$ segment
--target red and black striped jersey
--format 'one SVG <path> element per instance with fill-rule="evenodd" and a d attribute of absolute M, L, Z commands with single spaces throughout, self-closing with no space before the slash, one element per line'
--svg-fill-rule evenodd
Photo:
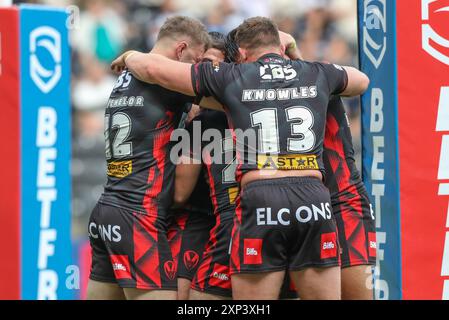
<path fill-rule="evenodd" d="M 332 199 L 337 199 L 343 194 L 348 193 L 352 193 L 363 185 L 362 179 L 359 171 L 356 166 L 352 138 L 349 121 L 341 97 L 335 96 L 330 100 L 327 115 L 323 159 L 326 172 L 326 178 L 325 183 L 330 191 Z"/>
<path fill-rule="evenodd" d="M 177 128 L 187 103 L 192 102 L 193 98 L 170 91 L 156 85 L 152 85 L 138 80 L 129 71 L 124 71 L 119 77 L 109 99 L 105 113 L 105 129 L 107 172 L 107 181 L 100 202 L 151 215 L 160 215 L 165 213 L 172 203 L 175 167 L 174 163 L 170 158 L 170 151 L 173 144 L 170 140 L 171 132 Z"/>
<path fill-rule="evenodd" d="M 322 158 L 326 113 L 330 97 L 345 90 L 347 83 L 347 73 L 341 66 L 298 60 L 287 60 L 276 54 L 266 54 L 253 63 L 234 64 L 220 63 L 202 63 L 192 66 L 192 84 L 197 96 L 212 96 L 223 105 L 235 138 L 238 159 L 237 180 L 247 171 L 262 169 L 298 170 L 319 170 L 325 173 Z"/>
<path fill-rule="evenodd" d="M 206 178 L 209 183 L 210 192 L 210 196 L 215 214 L 222 220 L 234 217 L 235 211 L 235 201 L 239 191 L 238 183 L 235 178 L 235 172 L 237 165 L 233 138 L 228 126 L 227 118 L 224 112 L 209 110 L 202 110 L 201 114 L 194 119 L 187 128 L 191 136 L 193 136 L 193 131 L 195 127 L 200 128 L 201 136 L 209 136 L 208 129 L 211 134 L 211 141 L 202 141 L 201 146 L 201 152 L 197 152 L 193 151 L 192 157 L 198 158 L 202 154 L 203 164 L 206 170 Z"/>

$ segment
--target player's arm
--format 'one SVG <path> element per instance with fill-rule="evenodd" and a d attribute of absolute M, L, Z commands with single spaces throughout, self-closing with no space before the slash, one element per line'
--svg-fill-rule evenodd
<path fill-rule="evenodd" d="M 182 206 L 188 200 L 192 193 L 195 187 L 201 171 L 202 164 L 191 163 L 194 162 L 189 157 L 183 156 L 181 158 L 181 163 L 176 166 L 175 182 L 174 203 L 177 206 Z"/>
<path fill-rule="evenodd" d="M 302 54 L 297 46 L 296 41 L 292 35 L 284 32 L 283 31 L 279 31 L 279 35 L 281 42 L 281 44 L 284 48 L 285 56 L 292 60 L 303 60 Z"/>
<path fill-rule="evenodd" d="M 347 78 L 346 88 L 339 95 L 346 96 L 356 96 L 361 94 L 365 92 L 369 85 L 369 79 L 364 73 L 353 67 L 347 66 L 343 66 L 343 68 L 346 72 Z M 285 32 L 279 31 L 279 34 L 282 46 L 285 48 L 285 55 L 289 57 L 292 60 L 303 60 L 302 54 L 296 44 L 296 42 L 293 36 Z"/>
<path fill-rule="evenodd" d="M 191 96 L 196 96 L 192 85 L 191 76 L 191 64 L 175 61 L 161 55 L 157 54 L 134 52 L 126 57 L 124 60 L 126 66 L 136 78 L 145 82 L 157 84 L 167 89 Z"/>
<path fill-rule="evenodd" d="M 138 79 L 145 82 L 159 85 L 169 90 L 178 92 L 190 96 L 195 96 L 196 94 L 193 88 L 191 76 L 191 64 L 175 61 L 158 54 L 144 53 L 133 51 L 128 51 L 112 62 L 111 66 L 112 70 L 118 72 L 122 71 L 125 67 Z M 211 97 L 203 97 L 199 104 L 201 107 L 223 111 L 223 106 Z"/>
<path fill-rule="evenodd" d="M 343 66 L 344 70 L 346 71 L 347 77 L 347 84 L 345 90 L 339 95 L 346 96 L 357 96 L 363 94 L 367 89 L 369 85 L 370 81 L 366 74 L 353 67 Z"/>
<path fill-rule="evenodd" d="M 199 105 L 204 108 L 211 109 L 219 111 L 224 111 L 223 105 L 218 102 L 215 98 L 211 97 L 204 97 L 200 100 Z"/>
<path fill-rule="evenodd" d="M 329 87 L 329 91 L 331 95 L 350 96 L 356 96 L 364 93 L 369 85 L 369 80 L 367 76 L 362 72 L 353 67 L 347 66 L 340 66 L 335 64 L 323 63 L 315 63 L 318 67 L 323 70 L 326 76 Z"/>

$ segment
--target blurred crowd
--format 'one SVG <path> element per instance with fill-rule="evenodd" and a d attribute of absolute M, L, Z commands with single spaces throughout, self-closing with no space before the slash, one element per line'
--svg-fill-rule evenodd
<path fill-rule="evenodd" d="M 357 33 L 356 0 L 122 0 L 41 0 L 28 2 L 44 3 L 67 8 L 72 15 L 71 23 L 72 69 L 73 138 L 72 149 L 73 237 L 85 236 L 88 217 L 102 191 L 105 175 L 103 120 L 104 108 L 116 78 L 109 70 L 109 64 L 118 54 L 128 49 L 147 51 L 151 50 L 160 27 L 167 17 L 174 15 L 186 15 L 195 17 L 203 21 L 210 31 L 228 32 L 239 24 L 246 18 L 253 16 L 267 16 L 274 19 L 281 30 L 293 34 L 305 59 L 310 61 L 323 60 L 345 65 L 357 65 Z M 352 127 L 354 143 L 360 165 L 360 111 L 358 99 L 345 100 Z"/>

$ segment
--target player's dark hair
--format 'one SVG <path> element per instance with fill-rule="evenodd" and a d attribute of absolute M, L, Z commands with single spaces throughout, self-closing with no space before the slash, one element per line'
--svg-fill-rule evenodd
<path fill-rule="evenodd" d="M 187 36 L 191 39 L 194 44 L 199 45 L 204 44 L 206 50 L 209 46 L 210 42 L 210 38 L 207 30 L 205 26 L 199 20 L 192 18 L 184 16 L 175 16 L 167 19 L 160 29 L 157 39 L 158 41 L 165 38 L 170 38 L 176 40 L 183 36 Z"/>
<path fill-rule="evenodd" d="M 238 45 L 237 44 L 235 38 L 237 30 L 237 27 L 229 32 L 226 38 L 225 47 L 225 53 L 226 51 L 225 58 L 225 62 L 231 63 L 234 62 L 238 62 L 240 54 Z"/>
<path fill-rule="evenodd" d="M 237 29 L 235 37 L 236 42 L 239 47 L 246 49 L 255 50 L 260 48 L 276 46 L 280 46 L 281 44 L 278 28 L 275 22 L 268 18 L 264 17 L 254 17 L 245 20 Z"/>
<path fill-rule="evenodd" d="M 213 31 L 211 32 L 209 32 L 210 39 L 210 43 L 209 48 L 213 48 L 221 51 L 223 54 L 224 55 L 226 54 L 225 45 L 226 38 L 225 37 L 222 33 Z"/>

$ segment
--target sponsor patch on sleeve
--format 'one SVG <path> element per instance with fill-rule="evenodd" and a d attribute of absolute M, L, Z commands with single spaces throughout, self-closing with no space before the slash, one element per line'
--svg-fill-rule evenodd
<path fill-rule="evenodd" d="M 108 163 L 107 168 L 107 175 L 119 178 L 123 178 L 131 174 L 132 172 L 132 162 L 133 161 L 129 160 L 128 161 L 124 161 L 112 162 Z"/>

